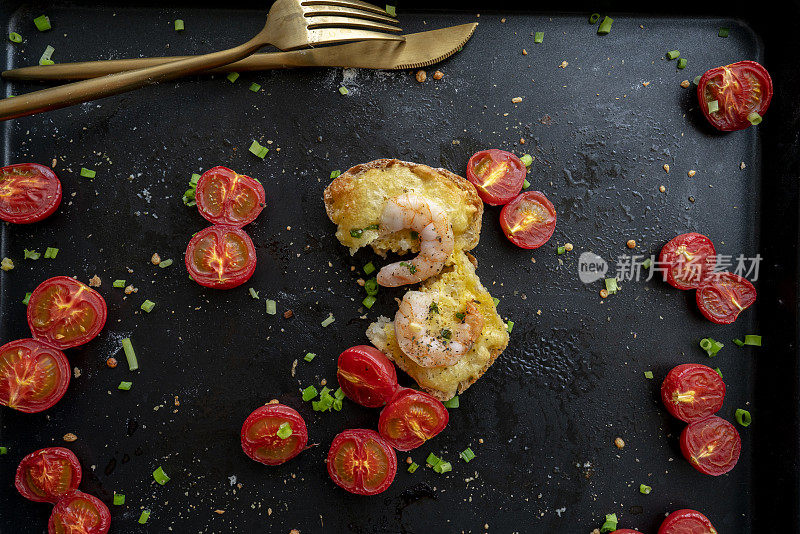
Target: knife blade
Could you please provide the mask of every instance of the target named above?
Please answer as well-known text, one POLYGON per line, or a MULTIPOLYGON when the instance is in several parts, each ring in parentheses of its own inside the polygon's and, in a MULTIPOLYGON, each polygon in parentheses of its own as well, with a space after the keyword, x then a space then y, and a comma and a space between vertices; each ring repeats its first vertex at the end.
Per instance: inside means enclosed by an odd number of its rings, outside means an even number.
MULTIPOLYGON (((209 71, 209 73, 253 71, 300 67, 338 67, 393 70, 422 68, 441 61, 455 54, 470 39, 478 24, 470 23, 440 29, 406 35, 406 41, 364 41, 324 47, 283 52, 259 53, 237 62, 209 71)), ((166 63, 190 56, 143 58, 66 63, 43 66, 30 66, 1 72, 4 79, 21 81, 74 80, 93 78, 113 73, 166 63)))

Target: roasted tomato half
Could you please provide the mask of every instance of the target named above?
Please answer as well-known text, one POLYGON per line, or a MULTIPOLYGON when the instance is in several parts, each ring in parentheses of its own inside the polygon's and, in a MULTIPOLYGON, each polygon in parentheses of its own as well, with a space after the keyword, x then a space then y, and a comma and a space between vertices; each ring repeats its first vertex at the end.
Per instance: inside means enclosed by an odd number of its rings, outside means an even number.
POLYGON ((339 486, 352 493, 362 495, 374 495, 385 491, 391 484, 396 474, 397 468, 397 461, 396 454, 388 442, 373 430, 359 429, 350 429, 338 434, 332 442, 327 459, 327 469, 332 480, 339 486))
POLYGON ((713 415, 704 419, 692 422, 681 433, 680 442, 681 452, 694 468, 702 473, 714 476, 719 476, 732 470, 738 461, 741 449, 741 441, 739 433, 731 423, 719 417, 713 415))
POLYGON ((731 324, 737 319, 740 313, 753 304, 756 300, 756 291, 753 285, 747 279, 732 273, 731 272, 716 273, 709 278, 697 289, 696 300, 698 307, 703 315, 712 322, 719 324, 731 324))
POLYGON ((96 497, 77 490, 73 490, 61 498, 54 506, 48 524, 48 534, 105 534, 109 531, 111 519, 110 513, 106 505, 96 497))
POLYGON ((704 73, 698 83, 697 92, 700 108, 707 119, 717 130, 730 131, 742 130, 760 122, 769 107, 773 93, 773 87, 771 77, 763 66, 753 61, 742 61, 711 69, 704 73))
POLYGON ((81 467, 78 459, 71 450, 61 447, 49 447, 34 452, 24 457, 21 461, 16 472, 15 483, 17 489, 22 496, 32 501, 56 503, 65 494, 77 488, 80 483, 82 475, 81 467))
POLYGON ((474 154, 470 159, 467 166, 467 179, 474 184, 481 199, 486 203, 494 206, 506 204, 519 194, 522 189, 527 170, 525 166, 517 156, 509 152, 497 149, 488 149, 474 154))
POLYGON ((676 288, 683 290, 696 288, 705 281, 712 272, 716 264, 716 251, 713 244, 709 238, 701 234, 695 233, 687 233, 676 236, 664 245, 659 254, 659 263, 663 273, 665 281, 676 288))
POLYGON ((256 265, 256 252, 252 241, 248 234, 236 227, 220 225, 214 225, 198 232, 190 241, 187 247, 185 255, 185 263, 190 276, 199 284, 206 287, 220 289, 228 289, 236 287, 247 281, 255 271, 256 265))
POLYGON ((39 164, 31 163, 21 163, 0 168, 0 220, 12 223, 22 224, 38 222, 48 217, 56 211, 62 199, 62 188, 61 183, 51 168, 39 164))
POLYGON ((42 282, 32 293, 27 308, 27 321, 34 337, 62 349, 66 349, 84 344, 95 338, 103 328, 107 317, 106 303, 100 294, 86 285, 70 277, 58 276, 42 282))
POLYGON ((447 426, 449 419, 449 412, 439 400, 427 393, 407 388, 401 388, 392 400, 382 411, 380 415, 378 428, 381 436, 385 439, 396 449, 402 451, 407 451, 422 445, 429 439, 437 435, 447 426))
POLYGON ((270 404, 261 407, 252 412, 245 421, 241 430, 241 442, 243 451, 253 460, 268 465, 279 465, 293 458, 305 449, 308 439, 307 427, 303 419, 297 411, 287 406, 280 404, 270 404))
POLYGON ((716 371, 707 366, 699 364, 683 364, 675 367, 667 375, 662 384, 661 391, 662 402, 671 415, 685 422, 690 422, 701 419, 714 414, 721 409, 725 397, 726 387, 722 379, 716 371))
POLYGON ((709 519, 701 513, 694 510, 687 509, 683 509, 672 513, 665 519, 658 530, 658 534, 717 534, 717 530, 712 525, 709 519))
POLYGON ((238 227, 242 227, 256 219, 264 207, 265 203, 265 192, 263 186, 256 180, 247 176, 238 174, 232 170, 225 167, 218 166, 206 171, 198 181, 196 188, 196 201, 199 212, 206 219, 215 224, 223 224, 238 227))
POLYGON ((358 345, 350 348, 341 353, 338 360, 337 378, 340 386, 348 398, 361 405, 372 408, 384 406, 391 400, 399 386, 394 364, 386 357, 384 353, 373 347, 365 345, 358 345))
POLYGON ((525 249, 534 249, 538 248, 547 242, 553 234, 556 226, 556 212, 554 206, 540 191, 526 191, 518 196, 502 208, 500 216, 501 226, 507 238, 516 245, 525 249))
POLYGON ((68 387, 71 371, 70 365, 64 353, 57 349, 34 339, 23 339, 8 343, 0 347, 0 404, 27 413, 37 413, 50 408, 62 398, 68 387))

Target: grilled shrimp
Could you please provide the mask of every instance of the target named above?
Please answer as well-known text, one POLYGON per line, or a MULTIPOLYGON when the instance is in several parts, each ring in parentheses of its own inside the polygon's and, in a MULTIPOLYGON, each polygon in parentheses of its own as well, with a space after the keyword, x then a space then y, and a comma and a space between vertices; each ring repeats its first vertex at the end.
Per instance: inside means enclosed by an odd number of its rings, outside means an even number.
POLYGON ((380 229, 382 234, 389 234, 406 228, 418 232, 420 243, 420 252, 413 260, 396 262, 385 266, 377 274, 377 281, 381 286, 393 287, 420 282, 440 272, 455 248, 452 229, 446 211, 437 204, 419 195, 412 193, 406 193, 388 201, 381 214, 380 229))
POLYGON ((395 317, 395 336, 402 351, 422 367, 437 367, 454 365, 467 353, 477 339, 484 324, 484 320, 473 303, 468 302, 462 322, 447 328, 439 328, 433 316, 438 313, 432 294, 415 291, 410 291, 405 294, 395 317))

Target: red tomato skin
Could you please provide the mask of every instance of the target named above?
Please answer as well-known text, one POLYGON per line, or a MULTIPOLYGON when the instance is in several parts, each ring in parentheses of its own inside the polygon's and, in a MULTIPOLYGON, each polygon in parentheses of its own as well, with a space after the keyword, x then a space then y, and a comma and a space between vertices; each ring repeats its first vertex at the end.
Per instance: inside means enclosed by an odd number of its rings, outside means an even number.
POLYGON ((640 532, 635 530, 629 529, 619 529, 614 531, 610 534, 643 534, 640 532))
POLYGON ((659 255, 659 263, 662 269, 666 269, 665 275, 665 281, 678 289, 684 290, 697 288, 710 276, 716 264, 716 251, 712 242, 707 236, 692 232, 676 236, 663 246, 659 255), (691 254, 692 258, 687 261, 686 254, 691 254), (691 272, 685 273, 687 264, 691 272))
POLYGON ((51 447, 38 450, 25 456, 21 461, 18 467, 15 478, 15 485, 19 493, 27 499, 36 502, 43 502, 56 503, 62 496, 78 487, 82 477, 82 472, 79 460, 71 450, 61 447, 51 447), (31 489, 26 480, 26 474, 39 465, 51 461, 66 462, 72 473, 70 484, 65 491, 58 493, 47 491, 46 495, 39 495, 31 489))
POLYGON ((329 475, 335 484, 351 493, 359 495, 375 495, 383 492, 390 486, 394 479, 397 471, 397 461, 396 454, 390 445, 376 431, 364 429, 350 429, 342 432, 335 437, 331 445, 326 461, 329 475), (363 454, 365 443, 371 441, 380 448, 387 458, 387 473, 381 484, 373 488, 366 488, 363 484, 360 474, 354 478, 354 484, 349 484, 340 476, 335 467, 335 458, 339 448, 347 441, 354 441, 359 455, 363 454))
POLYGON ((725 272, 713 274, 704 284, 697 288, 696 297, 697 306, 705 318, 717 324, 730 324, 735 322, 741 312, 750 306, 756 301, 757 293, 751 282, 744 278, 733 273, 725 272), (733 299, 740 304, 741 309, 732 303, 733 299))
POLYGON ((214 224, 221 224, 240 228, 254 221, 262 211, 266 201, 265 191, 261 183, 247 175, 241 175, 230 169, 222 166, 216 166, 203 173, 196 186, 196 201, 198 210, 202 217, 214 224), (237 188, 245 188, 254 192, 257 198, 257 205, 244 219, 235 219, 230 212, 231 199, 226 199, 221 213, 217 215, 213 214, 206 205, 206 197, 205 192, 215 177, 222 177, 226 179, 237 188))
POLYGON ((57 534, 56 527, 56 518, 59 516, 63 517, 69 514, 70 508, 75 501, 81 500, 90 502, 97 511, 98 523, 92 526, 87 530, 82 530, 80 534, 107 534, 110 528, 111 516, 109 510, 105 504, 97 498, 91 495, 82 492, 78 490, 73 490, 62 497, 55 505, 52 511, 48 524, 48 534, 57 534))
POLYGON ((717 534, 717 530, 713 526, 708 518, 701 513, 690 509, 681 509, 670 514, 662 523, 657 534, 717 534))
POLYGON ((393 447, 400 451, 409 451, 422 445, 429 439, 433 438, 446 428, 449 421, 449 413, 441 401, 427 393, 409 388, 400 388, 391 401, 381 412, 378 426, 380 435, 393 447), (434 424, 428 424, 422 433, 426 436, 424 437, 410 433, 404 436, 393 437, 389 431, 389 427, 394 421, 403 420, 403 414, 410 406, 422 404, 435 414, 434 424))
MULTIPOLYGON (((24 357, 28 360, 25 365, 34 365, 42 356, 49 355, 53 358, 58 373, 57 384, 52 393, 43 401, 18 403, 14 406, 10 406, 10 391, 0 385, 0 405, 4 405, 25 413, 38 413, 48 409, 60 401, 68 388, 71 375, 71 368, 68 360, 63 352, 36 339, 27 338, 10 342, 0 347, 0 355, 20 347, 26 349, 24 357)), ((4 375, 0 375, 0 384, 7 382, 4 375)))
POLYGON ((202 286, 215 289, 231 289, 239 286, 248 281, 255 271, 257 262, 255 248, 249 235, 240 228, 224 225, 213 225, 200 231, 190 240, 185 253, 185 263, 187 270, 194 281, 202 286), (245 266, 236 273, 222 281, 199 271, 192 260, 193 252, 199 241, 211 233, 215 233, 219 241, 225 233, 233 233, 242 239, 248 252, 248 258, 252 260, 247 262, 245 266))
POLYGON ((665 407, 671 415, 685 422, 690 422, 701 419, 718 412, 722 407, 726 391, 726 387, 722 379, 716 371, 707 366, 699 364, 683 364, 675 367, 666 375, 661 388, 661 397, 665 407))
POLYGON ((62 350, 86 344, 93 339, 102 331, 107 319, 107 305, 102 295, 87 285, 67 276, 57 276, 44 281, 32 292, 27 309, 27 322, 34 338, 62 350), (60 340, 48 329, 38 328, 35 323, 36 317, 37 302, 41 299, 44 292, 52 286, 59 286, 67 289, 69 298, 81 297, 81 302, 86 302, 92 307, 96 314, 95 320, 82 336, 68 340, 60 340))
POLYGON ((541 247, 552 237, 555 229, 557 216, 553 205, 540 191, 525 191, 503 207, 500 214, 500 222, 504 233, 509 240, 520 248, 531 250, 541 247), (548 213, 551 218, 543 224, 536 224, 536 233, 526 228, 522 231, 512 232, 516 222, 512 218, 515 211, 523 202, 535 202, 542 206, 548 213))
MULTIPOLYGON (((763 87, 759 89, 760 94, 759 103, 751 109, 763 116, 769 107, 773 93, 773 86, 771 78, 766 69, 758 63, 753 61, 741 61, 732 64, 711 69, 704 73, 698 83, 697 92, 698 101, 701 109, 708 122, 721 131, 736 131, 748 128, 752 125, 747 118, 750 110, 728 110, 724 101, 718 97, 720 111, 713 114, 709 113, 705 93, 709 83, 716 76, 721 75, 728 78, 733 87, 743 87, 746 81, 742 75, 745 71, 753 73, 763 87)), ((722 92, 728 101, 735 101, 734 95, 736 91, 731 88, 730 92, 722 92)))
POLYGON ((718 476, 726 473, 733 469, 738 461, 741 450, 741 439, 739 433, 733 425, 724 419, 711 415, 704 419, 694 421, 684 428, 680 437, 680 446, 683 455, 696 470, 706 475, 718 476), (712 440, 716 442, 714 457, 720 457, 718 462, 711 463, 713 459, 704 458, 693 460, 694 452, 704 448, 712 440), (726 438, 721 447, 718 441, 721 437, 726 438))
POLYGON ((308 434, 305 422, 301 415, 291 407, 276 403, 258 407, 246 418, 241 430, 241 442, 242 448, 246 455, 252 459, 263 464, 273 466, 282 464, 292 459, 305 450, 308 440, 308 434), (269 440, 251 441, 248 436, 248 431, 252 426, 265 417, 281 419, 290 423, 292 430, 292 437, 298 437, 299 439, 294 449, 284 458, 271 459, 258 457, 256 453, 258 446, 269 442, 269 440))
POLYGON ((48 195, 44 202, 35 210, 25 214, 14 214, 3 201, 0 201, 0 220, 17 224, 28 224, 38 222, 45 219, 54 213, 60 205, 62 198, 62 186, 60 181, 52 169, 42 165, 34 163, 21 163, 0 168, 0 176, 16 169, 23 170, 41 175, 48 185, 48 195))
POLYGON ((360 345, 346 349, 339 355, 337 369, 337 379, 339 384, 346 396, 355 402, 365 407, 374 408, 385 406, 392 398, 399 387, 395 367, 385 354, 372 346, 360 345))
POLYGON ((488 149, 475 153, 469 160, 467 166, 467 178, 475 187, 480 197, 485 203, 493 206, 504 205, 516 197, 522 189, 527 170, 525 166, 517 156, 509 152, 497 149, 488 149), (484 189, 483 180, 476 168, 486 157, 494 162, 508 165, 509 171, 500 179, 484 189))

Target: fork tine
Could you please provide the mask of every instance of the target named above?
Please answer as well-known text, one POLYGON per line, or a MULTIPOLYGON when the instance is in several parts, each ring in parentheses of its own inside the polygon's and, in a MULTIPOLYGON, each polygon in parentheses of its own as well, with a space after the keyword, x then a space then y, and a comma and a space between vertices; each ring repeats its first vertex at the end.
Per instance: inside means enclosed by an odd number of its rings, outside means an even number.
POLYGON ((400 32, 401 28, 391 25, 366 20, 357 18, 332 16, 309 16, 307 28, 311 30, 319 28, 358 28, 368 30, 394 32, 400 32))
POLYGON ((350 41, 378 40, 405 41, 405 36, 365 30, 347 29, 322 28, 307 31, 309 45, 313 46, 350 41))
POLYGON ((369 3, 359 0, 304 0, 300 2, 302 6, 324 5, 335 6, 348 7, 381 14, 386 14, 385 9, 369 3))
POLYGON ((370 20, 373 20, 390 24, 398 24, 398 20, 384 14, 380 14, 372 12, 368 12, 361 9, 353 9, 353 8, 320 4, 317 6, 310 6, 306 12, 306 16, 328 15, 335 16, 348 16, 370 20))

